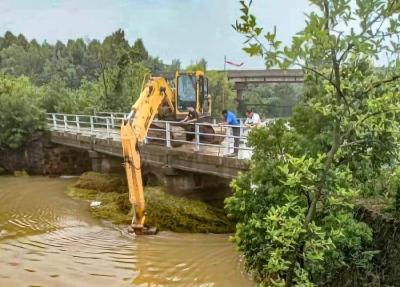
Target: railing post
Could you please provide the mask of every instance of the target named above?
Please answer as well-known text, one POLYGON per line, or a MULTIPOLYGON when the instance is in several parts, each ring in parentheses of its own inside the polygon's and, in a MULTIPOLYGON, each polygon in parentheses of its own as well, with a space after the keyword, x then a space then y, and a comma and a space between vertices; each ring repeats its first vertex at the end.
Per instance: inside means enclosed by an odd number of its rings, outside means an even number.
POLYGON ((240 131, 239 133, 240 139, 239 139, 241 142, 242 138, 242 137, 244 133, 244 126, 243 119, 240 119, 240 131))
POLYGON ((106 124, 107 138, 110 138, 110 123, 109 118, 106 118, 106 124))
POLYGON ((80 133, 80 128, 79 115, 76 115, 76 120, 75 118, 76 122, 77 132, 80 133))
POLYGON ((196 151, 199 151, 200 147, 200 136, 199 131, 200 133, 199 125, 197 124, 195 124, 195 147, 196 151))
POLYGON ((213 118, 213 124, 216 125, 217 123, 215 118, 213 118))
POLYGON ((94 127, 93 116, 90 116, 90 131, 92 135, 94 131, 94 127))
POLYGON ((243 139, 244 131, 244 127, 243 122, 241 119, 239 134, 239 139, 238 154, 240 153, 242 143, 243 144, 245 144, 245 140, 243 139))
POLYGON ((52 113, 53 127, 55 129, 57 129, 57 123, 56 114, 52 113))
POLYGON ((111 115, 111 127, 114 128, 114 116, 112 112, 111 115))
POLYGON ((225 127, 226 129, 226 137, 225 150, 226 154, 229 154, 230 150, 230 144, 231 140, 230 135, 230 127, 225 127))
POLYGON ((167 148, 171 148, 171 142, 170 127, 170 122, 166 122, 166 144, 167 148))
POLYGON ((64 130, 66 131, 68 127, 67 119, 67 115, 64 114, 63 116, 64 124, 64 130))

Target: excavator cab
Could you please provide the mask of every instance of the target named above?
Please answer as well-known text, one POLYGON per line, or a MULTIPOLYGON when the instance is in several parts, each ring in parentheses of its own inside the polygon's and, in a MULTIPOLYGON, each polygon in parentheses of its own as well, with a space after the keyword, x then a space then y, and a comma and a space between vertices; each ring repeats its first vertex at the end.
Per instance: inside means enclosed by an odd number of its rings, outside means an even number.
POLYGON ((197 72, 176 73, 175 85, 176 99, 175 103, 176 105, 176 115, 177 119, 183 118, 187 115, 188 107, 193 107, 199 115, 204 116, 209 116, 211 108, 211 100, 208 93, 208 80, 201 71, 195 71, 197 72))

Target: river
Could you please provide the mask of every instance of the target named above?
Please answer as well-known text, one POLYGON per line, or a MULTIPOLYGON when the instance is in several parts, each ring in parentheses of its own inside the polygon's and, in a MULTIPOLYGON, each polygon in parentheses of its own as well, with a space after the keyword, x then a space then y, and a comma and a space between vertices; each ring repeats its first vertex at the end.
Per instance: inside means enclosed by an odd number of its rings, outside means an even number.
POLYGON ((66 188, 73 181, 66 179, 39 177, 0 177, 0 286, 215 286, 253 286, 252 281, 243 272, 243 264, 233 246, 228 240, 228 235, 202 234, 181 234, 169 232, 162 232, 154 236, 143 236, 133 237, 117 229, 111 225, 92 218, 87 202, 70 199, 65 193, 66 188))

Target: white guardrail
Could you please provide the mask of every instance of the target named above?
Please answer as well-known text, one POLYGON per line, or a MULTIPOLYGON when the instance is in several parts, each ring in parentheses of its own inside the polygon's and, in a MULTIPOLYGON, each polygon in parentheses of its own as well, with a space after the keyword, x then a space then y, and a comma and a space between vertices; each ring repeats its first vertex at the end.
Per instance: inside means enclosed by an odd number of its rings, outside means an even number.
MULTIPOLYGON (((166 147, 171 148, 176 144, 185 144, 193 146, 193 151, 202 151, 211 153, 219 156, 234 155, 234 144, 235 138, 239 143, 238 152, 236 156, 243 159, 247 159, 251 157, 252 149, 247 146, 247 136, 249 129, 244 127, 242 119, 240 126, 218 125, 215 120, 211 123, 197 123, 187 124, 195 127, 185 130, 181 128, 178 133, 185 135, 185 140, 171 137, 171 132, 176 132, 175 127, 182 127, 182 123, 171 121, 154 120, 153 123, 163 127, 162 129, 156 128, 150 128, 149 133, 154 132, 162 135, 162 137, 146 136, 145 144, 152 141, 156 141, 165 145, 166 147), (209 143, 201 139, 205 137, 220 137, 219 144, 209 143), (210 133, 200 132, 202 126, 212 126, 218 133, 210 133), (239 128, 239 135, 234 135, 232 128, 239 128), (193 140, 186 140, 186 135, 192 134, 193 140)), ((48 127, 52 130, 85 135, 94 136, 98 138, 109 138, 120 142, 120 125, 127 115, 122 113, 117 114, 111 113, 104 115, 80 115, 53 113, 47 113, 47 119, 48 127)))

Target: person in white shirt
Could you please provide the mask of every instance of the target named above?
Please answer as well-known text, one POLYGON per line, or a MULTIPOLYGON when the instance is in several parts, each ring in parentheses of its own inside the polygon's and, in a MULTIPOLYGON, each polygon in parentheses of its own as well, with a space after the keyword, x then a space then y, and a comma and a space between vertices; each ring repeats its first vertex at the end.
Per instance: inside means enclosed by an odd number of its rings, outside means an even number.
POLYGON ((253 127, 258 127, 261 123, 261 119, 259 115, 260 114, 255 113, 252 109, 248 109, 246 112, 246 115, 247 117, 245 122, 244 125, 246 128, 253 127))

